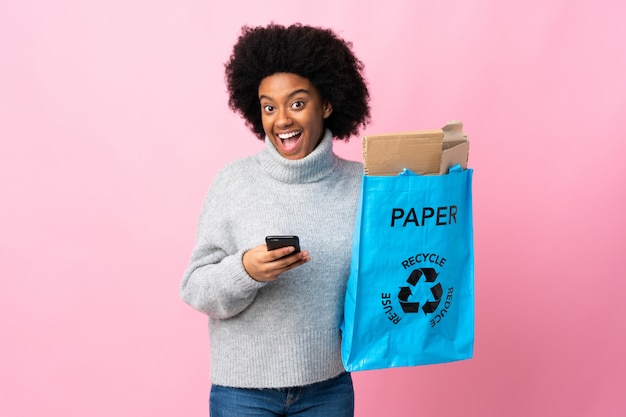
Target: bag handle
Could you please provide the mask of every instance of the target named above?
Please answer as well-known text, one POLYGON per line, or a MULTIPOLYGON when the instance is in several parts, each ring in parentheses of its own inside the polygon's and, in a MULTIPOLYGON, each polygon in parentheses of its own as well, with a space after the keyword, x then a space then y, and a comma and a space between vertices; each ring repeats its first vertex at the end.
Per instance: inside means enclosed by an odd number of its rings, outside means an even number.
MULTIPOLYGON (((460 164, 456 164, 452 166, 448 169, 448 174, 451 174, 463 172, 463 168, 460 164)), ((404 169, 397 175, 400 176, 420 176, 420 174, 418 174, 406 168, 402 168, 404 169)))

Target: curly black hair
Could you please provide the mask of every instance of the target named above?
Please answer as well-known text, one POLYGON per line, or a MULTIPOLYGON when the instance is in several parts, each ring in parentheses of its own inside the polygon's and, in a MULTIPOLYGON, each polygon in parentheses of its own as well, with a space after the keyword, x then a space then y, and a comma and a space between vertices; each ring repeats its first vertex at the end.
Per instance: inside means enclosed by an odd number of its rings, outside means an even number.
POLYGON ((258 96, 258 87, 265 77, 278 73, 292 73, 308 79, 320 92, 322 99, 331 103, 333 111, 325 121, 325 127, 329 129, 335 138, 346 140, 355 135, 370 122, 369 91, 363 75, 364 64, 352 53, 352 43, 341 39, 331 30, 297 23, 287 26, 272 23, 266 26, 243 26, 241 33, 229 59, 225 66, 225 75, 229 98, 229 107, 244 118, 246 124, 262 141, 265 137, 261 117, 261 109, 258 96))

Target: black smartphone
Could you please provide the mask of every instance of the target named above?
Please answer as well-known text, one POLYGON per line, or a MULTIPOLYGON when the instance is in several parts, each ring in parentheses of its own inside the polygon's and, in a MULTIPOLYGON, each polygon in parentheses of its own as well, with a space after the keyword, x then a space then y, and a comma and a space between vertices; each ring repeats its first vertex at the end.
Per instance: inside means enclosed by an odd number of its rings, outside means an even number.
POLYGON ((291 235, 276 235, 272 236, 267 236, 265 239, 268 250, 273 250, 284 247, 291 246, 295 247, 295 251, 290 254, 292 254, 300 252, 299 236, 291 235))

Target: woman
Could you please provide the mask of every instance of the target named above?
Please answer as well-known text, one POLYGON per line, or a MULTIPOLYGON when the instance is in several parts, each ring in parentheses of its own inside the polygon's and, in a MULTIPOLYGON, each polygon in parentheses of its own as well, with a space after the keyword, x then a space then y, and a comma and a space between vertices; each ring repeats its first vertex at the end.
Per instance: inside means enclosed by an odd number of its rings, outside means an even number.
POLYGON ((364 67, 351 50, 351 44, 339 38, 331 30, 296 24, 287 27, 271 23, 264 27, 244 27, 225 69, 230 108, 241 115, 254 134, 267 145, 258 154, 231 162, 216 175, 206 198, 198 225, 197 241, 181 285, 181 295, 185 302, 208 315, 211 349, 211 379, 210 412, 213 417, 254 415, 353 416, 354 396, 351 378, 341 365, 340 330, 346 284, 349 273, 352 235, 362 172, 362 164, 338 158, 332 151, 332 138, 348 140, 370 121, 369 94, 362 72, 364 67), (302 251, 295 253, 293 246, 268 251, 264 241, 266 235, 299 235, 302 251))

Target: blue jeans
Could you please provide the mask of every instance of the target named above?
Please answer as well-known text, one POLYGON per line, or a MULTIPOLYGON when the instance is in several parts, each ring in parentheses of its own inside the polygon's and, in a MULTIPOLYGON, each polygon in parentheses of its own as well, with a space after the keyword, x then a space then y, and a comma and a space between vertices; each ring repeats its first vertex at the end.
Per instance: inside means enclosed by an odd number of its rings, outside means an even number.
POLYGON ((306 386, 274 389, 258 389, 236 388, 212 385, 210 396, 210 417, 240 417, 251 416, 260 417, 264 416, 281 417, 293 416, 310 417, 354 417, 354 391, 350 373, 343 373, 338 376, 328 380, 306 386))

